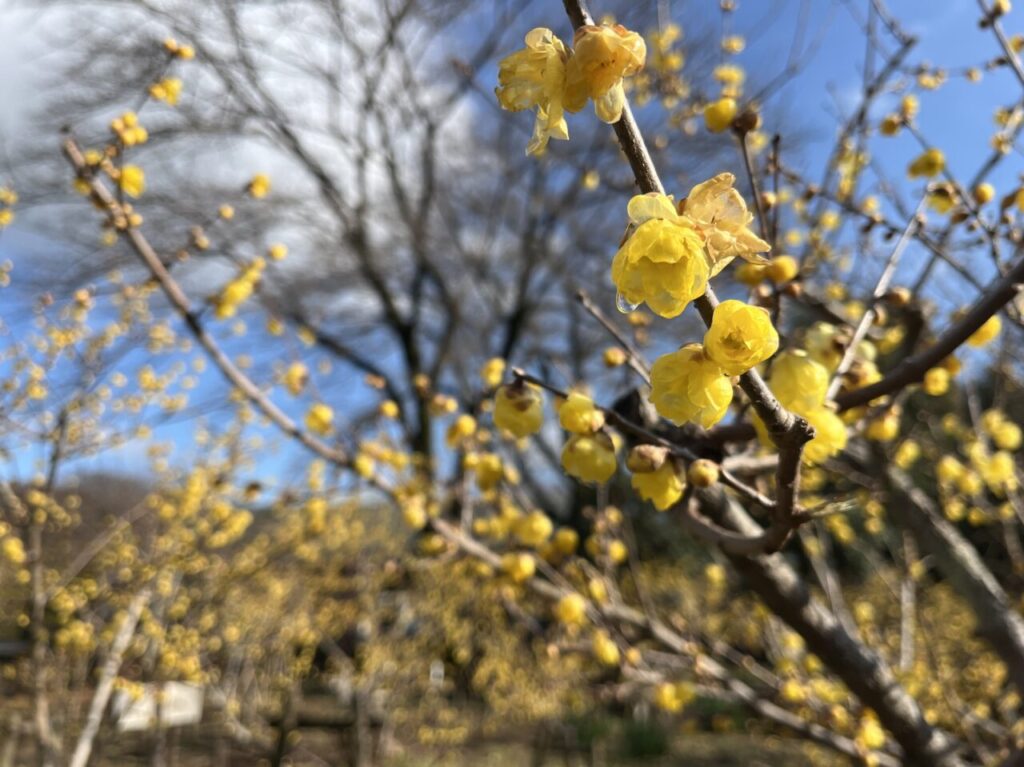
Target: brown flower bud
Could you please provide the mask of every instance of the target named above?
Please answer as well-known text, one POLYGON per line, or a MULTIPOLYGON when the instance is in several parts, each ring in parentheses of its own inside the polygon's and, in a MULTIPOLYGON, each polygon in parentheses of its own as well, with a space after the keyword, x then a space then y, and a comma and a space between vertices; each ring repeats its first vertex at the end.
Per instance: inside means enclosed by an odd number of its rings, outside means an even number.
POLYGON ((668 457, 668 449, 664 447, 650 444, 643 444, 633 447, 627 458, 626 465, 629 470, 636 473, 648 473, 656 471, 662 466, 668 457))

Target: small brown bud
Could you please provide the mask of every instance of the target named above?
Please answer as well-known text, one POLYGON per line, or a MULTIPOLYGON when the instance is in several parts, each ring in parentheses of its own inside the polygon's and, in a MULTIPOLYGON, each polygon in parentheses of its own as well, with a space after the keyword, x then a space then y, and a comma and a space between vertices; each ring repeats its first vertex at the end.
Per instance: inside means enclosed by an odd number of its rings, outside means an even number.
POLYGON ((755 106, 749 105, 733 120, 732 127, 733 131, 742 136, 759 128, 761 124, 761 117, 755 106))
POLYGON ((663 465, 668 456, 668 449, 664 447, 650 444, 643 444, 633 447, 627 458, 626 465, 629 470, 636 473, 648 473, 656 471, 663 465))

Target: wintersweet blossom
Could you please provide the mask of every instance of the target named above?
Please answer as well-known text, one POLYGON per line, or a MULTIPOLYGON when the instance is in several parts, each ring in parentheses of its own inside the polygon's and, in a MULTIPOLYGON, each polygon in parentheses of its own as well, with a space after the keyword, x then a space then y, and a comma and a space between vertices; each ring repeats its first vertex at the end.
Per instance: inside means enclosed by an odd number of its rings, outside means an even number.
POLYGON ((605 422, 604 413, 596 407, 590 397, 577 391, 572 391, 560 406, 558 411, 560 423, 564 429, 572 433, 583 434, 591 433, 601 428, 605 422))
POLYGON ((709 274, 703 239, 691 222, 677 213, 670 197, 659 194, 633 196, 627 208, 631 222, 636 228, 616 254, 612 264, 612 279, 624 300, 633 305, 647 303, 651 310, 663 317, 670 318, 681 314, 689 303, 705 292, 709 274))
POLYGON ((565 104, 569 111, 575 112, 581 110, 588 98, 593 100, 597 117, 607 123, 615 123, 620 119, 625 103, 624 78, 635 74, 643 68, 646 57, 646 45, 642 36, 619 25, 602 25, 581 26, 575 34, 573 54, 567 62, 565 104))
POLYGON ((704 235, 711 276, 715 276, 734 258, 738 256, 749 262, 766 265, 771 262, 758 254, 770 251, 770 245, 748 229, 754 217, 748 210, 742 195, 734 188, 735 176, 730 173, 721 173, 693 188, 682 206, 682 214, 704 235))
POLYGON ((496 426, 507 431, 520 438, 537 433, 541 428, 543 421, 543 404, 539 390, 534 386, 520 382, 500 387, 495 394, 495 403, 493 417, 496 426))
POLYGON ((564 470, 569 474, 585 482, 602 483, 606 481, 615 473, 616 467, 615 447, 610 437, 602 431, 594 434, 575 434, 567 441, 561 456, 561 462, 564 470))
POLYGON ((1002 324, 999 315, 993 315, 974 332, 967 340, 967 344, 974 347, 982 347, 993 341, 1000 334, 1002 324))
POLYGON ((145 189, 145 175, 143 169, 136 165, 126 165, 120 169, 117 181, 120 189, 128 196, 133 198, 137 198, 141 196, 145 189))
POLYGON ((667 459, 658 467, 651 471, 634 470, 631 479, 631 485, 641 499, 651 502, 658 511, 665 511, 679 501, 685 489, 685 481, 677 465, 671 459, 667 459))
POLYGON ((711 325, 704 337, 704 346, 707 356, 714 361, 729 375, 739 375, 770 358, 778 350, 779 338, 766 309, 750 305, 738 300, 726 300, 715 308, 711 325))
POLYGON ((785 408, 798 412, 805 412, 823 405, 829 384, 829 372, 823 365, 813 359, 803 350, 792 349, 782 352, 773 363, 768 383, 772 391, 785 408))
POLYGON ((565 140, 569 137, 564 105, 566 82, 566 66, 570 53, 562 41, 549 29, 540 27, 532 30, 525 37, 526 48, 505 57, 499 64, 499 84, 495 91, 502 108, 511 111, 519 111, 536 107, 537 111, 533 134, 526 151, 530 155, 543 155, 550 138, 565 140))
POLYGON ((945 157, 942 151, 936 148, 931 148, 924 152, 912 161, 908 168, 908 176, 913 179, 918 178, 929 178, 939 175, 945 168, 945 157))
POLYGON ((709 131, 715 133, 724 131, 729 127, 736 116, 738 109, 736 101, 730 97, 724 97, 706 105, 703 112, 705 124, 709 131))
POLYGON ((710 428, 724 416, 733 398, 732 384, 717 364, 707 357, 701 344, 692 343, 657 359, 651 369, 651 401, 660 415, 677 424, 692 421, 705 428, 710 428))

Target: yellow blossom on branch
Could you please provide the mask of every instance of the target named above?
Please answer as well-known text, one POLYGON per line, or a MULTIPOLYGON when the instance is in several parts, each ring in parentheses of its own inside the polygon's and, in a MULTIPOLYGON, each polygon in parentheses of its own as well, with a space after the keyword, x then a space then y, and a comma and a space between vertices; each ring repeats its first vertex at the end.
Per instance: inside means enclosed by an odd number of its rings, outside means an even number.
POLYGON ((729 375, 739 375, 770 358, 778 349, 779 338, 767 310, 761 307, 752 306, 736 300, 727 300, 718 305, 714 310, 712 323, 704 338, 704 346, 707 356, 714 361, 729 375))
POLYGON ((931 148, 926 151, 913 160, 908 167, 908 175, 911 179, 920 178, 929 178, 939 175, 945 168, 945 157, 942 151, 936 148, 931 148))
POLYGON ((574 40, 574 49, 566 68, 566 109, 573 112, 581 110, 588 98, 594 101, 596 115, 605 123, 615 123, 620 119, 625 103, 623 78, 634 75, 643 68, 646 57, 646 45, 641 35, 617 24, 610 24, 583 26, 577 30, 574 40))
POLYGON ((258 199, 264 198, 270 192, 271 182, 268 174, 259 173, 252 178, 247 186, 247 191, 253 198, 258 199))
POLYGON ((499 388, 495 396, 495 403, 493 417, 496 426, 511 433, 519 439, 536 433, 541 429, 543 421, 543 404, 539 390, 534 386, 522 382, 518 382, 499 388))
POLYGON ((579 434, 586 434, 591 433, 601 428, 605 421, 603 412, 595 407, 594 403, 588 396, 573 390, 559 408, 559 419, 562 427, 568 431, 579 434))
POLYGON ((738 256, 752 263, 766 265, 771 262, 758 254, 770 251, 770 245, 752 232, 749 227, 754 217, 748 210, 742 195, 734 188, 735 176, 730 173, 722 173, 694 187, 682 207, 682 214, 691 221, 704 236, 711 276, 715 276, 734 258, 738 256))
POLYGON ((566 63, 570 55, 566 46, 549 28, 534 28, 525 37, 526 48, 510 55, 499 62, 499 84, 495 91, 501 106, 508 111, 519 111, 536 107, 537 111, 533 134, 526 151, 530 155, 543 155, 550 137, 567 141, 569 135, 563 107, 566 84, 566 63))
POLYGON ((334 414, 332 409, 328 405, 321 403, 314 403, 307 412, 305 420, 306 427, 313 432, 322 435, 326 435, 330 433, 333 423, 334 414))
POLYGON ((657 359, 651 369, 651 400, 660 415, 679 425, 686 422, 694 422, 705 428, 710 428, 724 416, 733 398, 732 384, 717 363, 707 357, 701 344, 692 343, 657 359))
POLYGON ((182 88, 182 81, 178 78, 165 78, 150 86, 149 93, 153 99, 164 102, 170 106, 175 106, 179 100, 182 88))
POLYGON ((615 447, 610 437, 602 431, 594 434, 574 434, 565 445, 560 460, 566 473, 584 482, 601 483, 606 481, 615 473, 616 465, 615 447))
POLYGON ((120 169, 117 180, 120 188, 128 197, 137 198, 145 191, 145 175, 143 170, 137 165, 127 165, 120 169))
POLYGON ((647 303, 651 310, 663 317, 670 318, 681 314, 689 303, 706 292, 709 270, 701 235, 689 220, 677 214, 671 199, 664 195, 650 194, 633 197, 628 206, 629 218, 636 229, 615 255, 612 265, 612 279, 623 299, 631 305, 647 303))

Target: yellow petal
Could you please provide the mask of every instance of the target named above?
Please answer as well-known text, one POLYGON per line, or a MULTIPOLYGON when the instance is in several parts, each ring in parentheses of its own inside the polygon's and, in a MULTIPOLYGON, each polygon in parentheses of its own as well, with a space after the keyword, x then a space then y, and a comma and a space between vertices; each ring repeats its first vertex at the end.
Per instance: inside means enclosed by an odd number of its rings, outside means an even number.
POLYGON ((633 223, 638 225, 652 219, 663 219, 674 221, 678 217, 674 203, 671 197, 656 193, 634 196, 628 204, 627 211, 629 218, 633 223))

